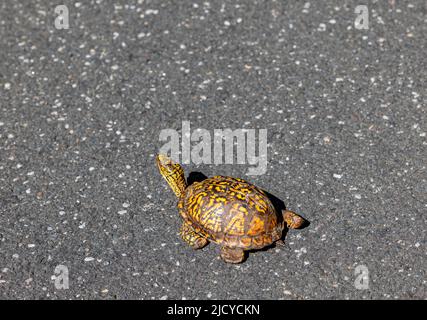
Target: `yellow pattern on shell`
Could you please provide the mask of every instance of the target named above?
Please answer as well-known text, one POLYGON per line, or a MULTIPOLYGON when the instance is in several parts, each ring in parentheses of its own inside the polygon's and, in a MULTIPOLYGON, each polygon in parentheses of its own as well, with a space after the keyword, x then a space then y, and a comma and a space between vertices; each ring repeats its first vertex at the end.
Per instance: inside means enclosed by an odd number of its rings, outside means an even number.
POLYGON ((216 176, 189 186, 179 203, 180 213, 185 220, 189 220, 193 228, 213 242, 221 243, 228 246, 249 249, 261 248, 279 239, 283 228, 283 224, 270 201, 263 191, 244 180, 228 177, 216 176))

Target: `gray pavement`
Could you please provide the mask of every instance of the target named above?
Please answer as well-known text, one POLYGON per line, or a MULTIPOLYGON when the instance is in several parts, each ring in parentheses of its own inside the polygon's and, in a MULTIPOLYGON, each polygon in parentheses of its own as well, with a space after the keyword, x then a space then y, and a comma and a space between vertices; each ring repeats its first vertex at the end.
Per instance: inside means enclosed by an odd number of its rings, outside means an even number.
POLYGON ((369 29, 360 31, 354 27, 356 1, 72 1, 62 1, 69 9, 69 30, 55 29, 55 0, 20 1, 4 0, 0 2, 0 299, 327 299, 426 299, 426 219, 427 201, 426 163, 427 3, 423 1, 369 1, 369 29), (188 120, 193 128, 268 129, 268 166, 266 174, 247 177, 248 165, 184 165, 187 174, 195 170, 209 176, 220 174, 245 178, 283 200, 289 209, 300 213, 312 222, 308 228, 288 232, 285 247, 251 253, 243 265, 227 265, 218 258, 219 247, 212 244, 195 253, 177 235, 181 221, 175 206, 177 201, 155 168, 154 157, 164 142, 158 140, 161 129, 180 129, 183 120, 188 120), (69 268, 69 289, 56 289, 54 271, 59 264, 69 268), (366 289, 355 272, 368 271, 369 283, 366 289))

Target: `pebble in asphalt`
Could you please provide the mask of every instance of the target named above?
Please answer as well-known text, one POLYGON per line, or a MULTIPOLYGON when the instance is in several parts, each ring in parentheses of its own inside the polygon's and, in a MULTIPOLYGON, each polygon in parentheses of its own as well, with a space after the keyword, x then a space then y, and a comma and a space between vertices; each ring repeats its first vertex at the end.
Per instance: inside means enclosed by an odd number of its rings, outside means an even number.
POLYGON ((426 5, 424 1, 376 1, 369 4, 369 28, 363 31, 354 27, 356 1, 251 1, 113 1, 62 1, 69 9, 69 29, 55 29, 55 1, 37 0, 24 2, 5 0, 0 7, 0 298, 213 299, 293 299, 426 298, 426 90, 426 5), (175 206, 177 201, 158 173, 153 158, 163 143, 159 138, 161 129, 180 129, 183 121, 190 121, 192 128, 251 128, 268 130, 268 166, 265 175, 246 177, 247 165, 184 165, 186 172, 199 171, 209 176, 219 174, 245 178, 282 199, 289 208, 307 217, 312 224, 304 230, 288 232, 285 247, 252 253, 243 265, 227 265, 218 258, 218 246, 212 245, 194 253, 177 235, 181 221, 175 206), (55 289, 55 269, 60 264, 69 270, 69 290, 55 289), (357 271, 367 267, 369 279, 368 289, 356 289, 357 271))

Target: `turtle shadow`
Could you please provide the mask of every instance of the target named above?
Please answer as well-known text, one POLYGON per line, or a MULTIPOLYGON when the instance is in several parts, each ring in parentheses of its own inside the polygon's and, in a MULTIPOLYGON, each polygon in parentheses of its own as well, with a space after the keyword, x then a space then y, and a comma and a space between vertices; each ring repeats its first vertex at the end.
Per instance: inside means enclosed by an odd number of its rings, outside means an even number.
MULTIPOLYGON (((274 195, 263 189, 261 190, 264 191, 269 199, 273 205, 276 211, 282 219, 282 217, 281 212, 287 209, 285 203, 280 199, 274 195)), ((300 230, 307 228, 310 224, 310 221, 303 217, 305 221, 304 220, 304 224, 300 227, 297 229, 300 230)), ((284 232, 287 231, 288 228, 285 228, 284 232)))
POLYGON ((188 186, 189 186, 196 182, 201 182, 209 177, 200 172, 193 171, 195 172, 190 172, 189 177, 188 175, 187 182, 188 186))

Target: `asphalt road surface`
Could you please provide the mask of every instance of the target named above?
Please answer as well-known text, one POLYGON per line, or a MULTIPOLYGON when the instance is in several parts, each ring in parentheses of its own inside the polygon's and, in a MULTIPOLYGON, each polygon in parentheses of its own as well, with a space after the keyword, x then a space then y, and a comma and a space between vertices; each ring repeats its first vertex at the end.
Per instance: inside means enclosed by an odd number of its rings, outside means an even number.
POLYGON ((323 299, 426 299, 426 236, 427 184, 426 180, 427 132, 426 90, 427 78, 427 3, 423 1, 368 1, 368 20, 358 22, 357 1, 106 1, 63 1, 69 12, 69 29, 57 29, 65 24, 54 10, 59 1, 24 1, 4 0, 0 2, 0 297, 4 299, 323 299), (158 139, 163 128, 181 131, 182 121, 190 121, 191 129, 202 128, 213 134, 213 129, 267 129, 268 160, 265 174, 246 176, 250 164, 184 164, 185 173, 200 172, 208 176, 221 174, 245 178, 284 201, 288 208, 303 215, 312 223, 304 230, 291 230, 286 237, 286 246, 251 253, 242 265, 229 265, 218 259, 219 249, 214 243, 199 251, 192 251, 177 235, 181 221, 175 206, 177 200, 158 172, 153 158, 165 142, 158 139), (69 289, 54 286, 68 269, 69 289))

